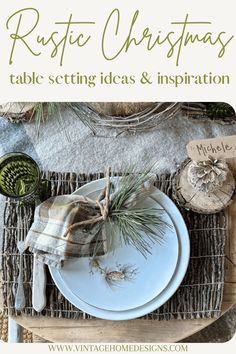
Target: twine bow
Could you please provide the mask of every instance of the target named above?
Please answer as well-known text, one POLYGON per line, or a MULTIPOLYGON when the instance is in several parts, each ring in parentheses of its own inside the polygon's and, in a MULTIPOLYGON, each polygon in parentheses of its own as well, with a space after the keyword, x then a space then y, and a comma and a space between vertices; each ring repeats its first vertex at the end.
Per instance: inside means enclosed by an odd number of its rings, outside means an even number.
POLYGON ((64 236, 65 237, 69 234, 70 234, 73 229, 81 226, 85 226, 92 225, 98 222, 106 220, 109 214, 110 194, 110 185, 111 187, 110 176, 111 169, 110 167, 106 169, 106 174, 105 174, 107 182, 106 186, 102 192, 99 196, 95 203, 99 208, 100 210, 100 214, 102 214, 98 217, 95 217, 88 220, 77 222, 68 227, 68 228, 64 236), (104 203, 101 203, 102 200, 104 200, 104 203))

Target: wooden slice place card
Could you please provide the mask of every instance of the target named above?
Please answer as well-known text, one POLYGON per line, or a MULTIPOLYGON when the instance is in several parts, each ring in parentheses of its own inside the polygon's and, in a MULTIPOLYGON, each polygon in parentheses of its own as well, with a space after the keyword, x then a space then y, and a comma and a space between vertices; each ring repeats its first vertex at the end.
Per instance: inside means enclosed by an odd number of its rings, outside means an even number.
POLYGON ((199 213, 209 214, 216 213, 226 208, 231 203, 235 190, 235 179, 226 161, 227 157, 236 157, 236 142, 235 137, 228 137, 195 141, 188 143, 187 150, 190 158, 183 162, 176 174, 174 183, 175 193, 175 198, 179 205, 199 213))

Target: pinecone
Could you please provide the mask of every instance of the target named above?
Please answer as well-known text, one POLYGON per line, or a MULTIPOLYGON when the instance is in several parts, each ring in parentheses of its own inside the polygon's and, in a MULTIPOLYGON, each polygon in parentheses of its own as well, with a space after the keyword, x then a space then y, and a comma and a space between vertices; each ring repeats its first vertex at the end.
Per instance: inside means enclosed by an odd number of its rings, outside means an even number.
POLYGON ((210 156, 209 156, 207 161, 198 161, 200 162, 193 161, 190 165, 188 172, 188 182, 198 190, 207 193, 213 192, 213 191, 222 186, 223 182, 227 179, 228 167, 225 161, 220 159, 216 159, 210 156))

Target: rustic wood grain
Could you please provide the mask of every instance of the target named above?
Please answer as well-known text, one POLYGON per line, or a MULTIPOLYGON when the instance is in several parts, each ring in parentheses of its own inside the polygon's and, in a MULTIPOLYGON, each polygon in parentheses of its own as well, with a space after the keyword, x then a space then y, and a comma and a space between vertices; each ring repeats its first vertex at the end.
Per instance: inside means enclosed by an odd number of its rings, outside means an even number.
POLYGON ((214 319, 205 319, 200 321, 192 320, 186 320, 182 321, 178 320, 165 321, 145 320, 116 321, 94 320, 75 320, 61 319, 45 318, 41 317, 33 321, 31 317, 22 317, 17 319, 18 322, 41 337, 53 342, 75 342, 87 342, 91 343, 100 342, 109 342, 113 343, 120 342, 147 342, 176 342, 184 338, 197 332, 203 328, 214 322, 214 319))
POLYGON ((205 192, 196 190, 198 189, 189 182, 189 169, 193 162, 188 158, 181 166, 177 174, 176 179, 176 198, 179 204, 184 207, 192 210, 199 213, 207 214, 211 214, 216 213, 224 209, 231 203, 232 199, 235 189, 235 180, 231 171, 228 171, 226 180, 223 185, 219 187, 211 193, 208 193, 207 198, 205 192))

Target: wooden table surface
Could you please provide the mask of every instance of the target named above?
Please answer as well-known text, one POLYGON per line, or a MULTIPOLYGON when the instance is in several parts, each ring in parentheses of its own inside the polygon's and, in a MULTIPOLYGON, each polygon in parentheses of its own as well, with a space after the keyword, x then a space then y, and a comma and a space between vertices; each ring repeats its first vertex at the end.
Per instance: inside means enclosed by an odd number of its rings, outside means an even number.
MULTIPOLYGON (((78 320, 47 318, 43 317, 41 318, 35 317, 19 316, 14 318, 17 322, 37 335, 50 341, 55 342, 137 342, 177 342, 201 330, 215 321, 217 319, 181 320, 161 321, 149 320, 109 321, 96 319, 92 320, 78 320)), ((227 213, 229 225, 229 235, 226 246, 225 282, 222 313, 227 312, 236 302, 236 196, 233 202, 228 208, 227 213)), ((236 159, 230 161, 236 173, 236 159)))

